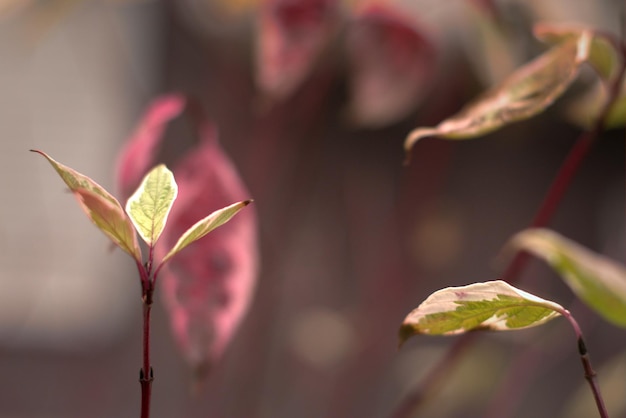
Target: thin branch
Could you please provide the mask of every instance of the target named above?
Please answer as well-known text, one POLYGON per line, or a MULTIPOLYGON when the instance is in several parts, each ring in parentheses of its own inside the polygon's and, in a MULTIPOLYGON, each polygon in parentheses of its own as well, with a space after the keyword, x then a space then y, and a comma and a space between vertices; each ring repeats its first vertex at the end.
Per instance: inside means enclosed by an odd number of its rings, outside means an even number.
MULTIPOLYGON (((595 123, 591 129, 582 133, 560 167, 544 199, 530 225, 532 227, 542 227, 547 226, 556 211, 580 166, 599 136, 604 130, 609 112, 618 98, 624 78, 626 67, 626 48, 625 44, 620 44, 619 52, 623 55, 616 75, 609 86, 609 95, 595 123)), ((447 354, 422 381, 421 385, 411 392, 393 413, 392 418, 407 418, 424 403, 425 398, 423 394, 432 392, 450 372, 473 342, 472 334, 464 334, 455 341, 447 354)), ((502 279, 514 284, 522 270, 526 267, 529 257, 527 253, 519 252, 509 264, 502 276, 502 279)))
POLYGON ((589 385, 592 392, 601 418, 609 418, 608 412, 607 412, 596 377, 596 372, 593 370, 582 332, 577 322, 568 310, 564 310, 561 314, 568 320, 574 329, 576 335, 579 353, 584 371, 584 375, 589 385))
POLYGON ((153 371, 150 362, 150 324, 151 310, 153 299, 153 292, 152 281, 148 280, 147 286, 143 286, 143 337, 142 341, 143 365, 140 371, 141 399, 141 418, 150 418, 151 389, 153 378, 153 371))

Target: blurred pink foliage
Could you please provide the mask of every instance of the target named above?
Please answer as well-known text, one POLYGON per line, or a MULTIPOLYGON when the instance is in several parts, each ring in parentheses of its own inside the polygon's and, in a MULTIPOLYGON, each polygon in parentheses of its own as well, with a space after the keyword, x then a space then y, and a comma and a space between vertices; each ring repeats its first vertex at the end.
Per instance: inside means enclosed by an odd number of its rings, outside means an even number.
POLYGON ((256 82, 260 90, 271 99, 285 99, 292 95, 321 62, 331 56, 330 52, 335 44, 339 44, 339 51, 346 54, 350 73, 350 97, 348 105, 352 122, 368 126, 384 126, 406 117, 425 96, 432 84, 437 54, 428 33, 420 24, 393 5, 373 3, 352 7, 344 14, 336 0, 268 0, 262 3, 257 20, 256 65, 256 82))
POLYGON ((347 52, 349 56, 351 71, 351 90, 350 109, 352 118, 357 122, 369 125, 386 125, 406 116, 421 100, 432 85, 436 54, 435 47, 418 25, 389 5, 371 4, 355 12, 347 40, 347 52))
POLYGON ((257 83, 263 92, 274 98, 281 99, 289 95, 306 78, 320 54, 331 38, 338 18, 338 6, 336 0, 268 0, 262 3, 257 25, 258 29, 257 62, 257 83))
MULTIPOLYGON (((221 356, 232 337, 248 307, 256 281, 258 257, 257 251, 256 216, 253 210, 245 210, 227 223, 177 254, 161 271, 160 287, 163 292, 165 304, 169 312, 174 336, 186 359, 198 377, 204 375, 215 361, 221 356)), ((233 165, 219 145, 214 125, 201 117, 197 126, 199 143, 174 163, 173 172, 178 185, 178 196, 170 213, 167 225, 155 249, 155 263, 159 262, 187 229, 212 212, 235 202, 249 198, 249 194, 233 165)), ((118 186, 125 200, 138 185, 143 175, 157 162, 157 151, 162 142, 165 125, 183 111, 188 102, 183 96, 171 95, 156 100, 149 108, 137 131, 120 154, 117 170, 118 186)))

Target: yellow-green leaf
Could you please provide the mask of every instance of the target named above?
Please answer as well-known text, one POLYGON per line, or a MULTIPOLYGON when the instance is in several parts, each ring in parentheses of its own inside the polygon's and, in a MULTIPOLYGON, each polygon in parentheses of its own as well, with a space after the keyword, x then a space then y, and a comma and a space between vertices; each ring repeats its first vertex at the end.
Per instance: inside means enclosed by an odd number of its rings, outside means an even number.
POLYGON ((546 261, 552 268, 556 270, 575 294, 589 306, 609 321, 621 327, 626 327, 626 268, 608 258, 595 253, 566 238, 551 230, 536 228, 520 232, 511 239, 509 246, 526 251, 546 261))
POLYGON ((143 240, 150 246, 154 246, 161 234, 166 224, 169 213, 177 195, 178 189, 173 174, 165 165, 161 164, 152 169, 144 178, 139 187, 129 199, 126 205, 126 211, 143 240))
POLYGON ((112 203, 90 190, 78 188, 74 192, 82 208, 94 224, 114 242, 118 246, 137 260, 141 262, 141 252, 137 242, 135 231, 130 220, 120 205, 112 203))
POLYGON ((421 127, 412 131, 405 140, 405 149, 407 153, 419 139, 430 136, 437 136, 449 139, 462 139, 473 138, 493 131, 513 122, 529 118, 541 112, 561 96, 577 76, 580 64, 588 59, 591 32, 586 31, 574 39, 567 39, 552 48, 534 60, 521 67, 513 73, 498 86, 488 91, 466 106, 457 114, 443 121, 435 127, 421 127))
POLYGON ((120 204, 117 200, 101 186, 90 178, 58 162, 42 151, 38 150, 30 150, 39 154, 46 158, 69 188, 73 192, 80 188, 88 190, 100 196, 110 202, 120 204))
POLYGON ((404 343, 410 337, 417 334, 438 335, 453 335, 475 330, 486 330, 501 331, 528 328, 542 324, 565 312, 564 308, 558 304, 541 298, 516 288, 501 280, 492 281, 442 289, 433 293, 422 303, 406 317, 400 330, 400 344, 404 343))
POLYGON ((100 185, 88 177, 58 162, 40 150, 30 150, 38 153, 47 159, 79 201, 82 208, 95 225, 103 231, 114 243, 139 261, 141 261, 141 253, 138 246, 132 223, 117 200, 100 185))
POLYGON ((227 222, 238 212, 243 208, 252 202, 252 200, 248 200, 236 203, 218 210, 212 213, 208 216, 200 220, 191 227, 180 237, 175 245, 163 259, 162 264, 169 260, 173 256, 192 243, 203 237, 211 231, 227 222))

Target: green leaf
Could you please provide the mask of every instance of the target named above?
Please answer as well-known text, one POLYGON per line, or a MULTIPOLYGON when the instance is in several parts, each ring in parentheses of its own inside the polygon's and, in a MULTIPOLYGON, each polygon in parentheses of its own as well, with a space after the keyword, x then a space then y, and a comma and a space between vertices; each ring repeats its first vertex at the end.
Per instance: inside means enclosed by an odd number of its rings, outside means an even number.
POLYGON ((140 235, 147 244, 152 247, 156 242, 160 236, 166 224, 169 213, 177 195, 178 189, 173 174, 165 165, 161 164, 152 169, 144 178, 140 186, 128 200, 126 206, 126 211, 140 235))
POLYGON ((138 245, 135 230, 130 220, 119 204, 115 204, 103 198, 99 195, 89 190, 80 188, 73 191, 78 200, 82 208, 94 224, 103 232, 118 246, 137 260, 141 262, 141 252, 138 245))
POLYGON ((432 294, 421 304, 406 317, 400 330, 400 344, 404 343, 410 337, 417 334, 440 335, 450 335, 459 334, 474 330, 491 330, 500 331, 527 328, 542 324, 565 312, 564 308, 558 304, 538 297, 516 288, 500 280, 457 287, 451 287, 439 290, 432 294))
POLYGON ((551 230, 537 228, 523 231, 513 237, 507 247, 511 247, 524 250, 546 261, 564 280, 576 295, 588 305, 610 322, 621 327, 626 327, 626 268, 619 264, 603 256, 597 254, 562 236, 551 230))
POLYGON ((430 136, 437 136, 449 139, 462 139, 473 138, 493 131, 511 123, 529 118, 541 112, 559 98, 577 76, 579 67, 588 58, 591 33, 586 31, 576 38, 566 40, 520 68, 513 73, 498 86, 485 93, 466 106, 457 114, 443 121, 435 127, 421 127, 412 131, 405 140, 405 149, 407 153, 419 139, 430 136))
POLYGON ((199 221, 187 230, 179 239, 175 245, 163 259, 161 264, 163 264, 185 247, 203 237, 211 231, 227 222, 238 212, 243 208, 252 202, 252 200, 247 200, 245 201, 239 202, 223 208, 212 213, 199 221))
POLYGON ((88 177, 56 161, 42 151, 36 150, 30 150, 38 153, 47 159, 76 197, 81 207, 96 226, 104 232, 115 244, 128 253, 138 261, 141 261, 141 254, 132 223, 117 200, 101 186, 88 177))

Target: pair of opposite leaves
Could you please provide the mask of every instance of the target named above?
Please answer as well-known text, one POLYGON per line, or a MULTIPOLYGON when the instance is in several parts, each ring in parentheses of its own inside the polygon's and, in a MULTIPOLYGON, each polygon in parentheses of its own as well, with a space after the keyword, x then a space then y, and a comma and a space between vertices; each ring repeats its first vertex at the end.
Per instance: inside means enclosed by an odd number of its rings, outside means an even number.
POLYGON ((233 166, 218 144, 214 127, 203 119, 198 127, 199 144, 175 163, 173 173, 162 164, 154 167, 167 123, 184 111, 188 101, 180 95, 169 95, 156 100, 147 111, 135 132, 120 154, 116 174, 122 200, 128 199, 125 212, 117 200, 91 179, 57 162, 42 152, 72 191, 91 220, 117 245, 133 257, 140 267, 143 262, 135 231, 144 239, 153 257, 153 278, 157 273, 175 338, 196 377, 202 377, 223 352, 247 309, 256 279, 257 270, 256 219, 254 211, 247 209, 228 221, 249 203, 247 191, 233 166))

